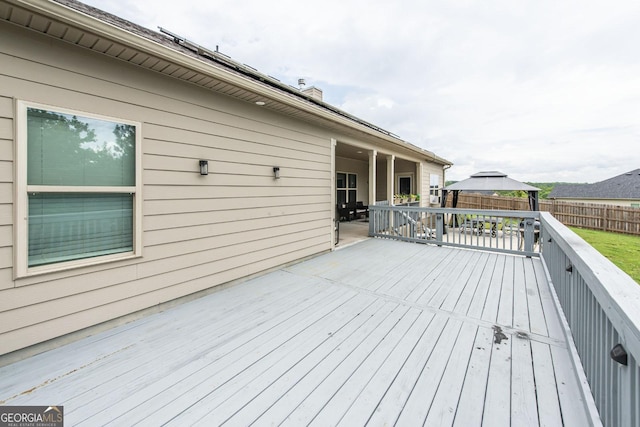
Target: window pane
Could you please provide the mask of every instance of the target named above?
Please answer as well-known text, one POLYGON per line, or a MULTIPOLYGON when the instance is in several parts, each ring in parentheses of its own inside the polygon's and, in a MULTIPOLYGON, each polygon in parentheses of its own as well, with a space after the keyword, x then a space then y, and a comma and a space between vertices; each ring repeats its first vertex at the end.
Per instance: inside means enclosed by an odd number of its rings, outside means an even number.
POLYGON ((57 193, 55 194, 29 194, 29 243, 28 266, 34 266, 124 252, 133 251, 133 194, 81 194, 57 193))
POLYGON ((135 186, 135 126, 32 108, 27 108, 28 185, 102 186, 135 186))
POLYGON ((411 188, 411 178, 409 177, 400 177, 399 180, 399 193, 402 194, 407 194, 407 195, 412 193, 411 188))
POLYGON ((353 203, 355 203, 356 202, 357 194, 356 190, 349 190, 348 193, 348 202, 353 203))
POLYGON ((346 188, 346 174, 344 173, 337 173, 336 186, 338 188, 346 188))
POLYGON ((348 181, 349 187, 350 188, 357 188, 357 175, 353 174, 349 174, 348 177, 349 183, 348 181))
POLYGON ((342 204, 347 202, 346 197, 347 197, 346 190, 338 190, 337 193, 337 204, 342 204))

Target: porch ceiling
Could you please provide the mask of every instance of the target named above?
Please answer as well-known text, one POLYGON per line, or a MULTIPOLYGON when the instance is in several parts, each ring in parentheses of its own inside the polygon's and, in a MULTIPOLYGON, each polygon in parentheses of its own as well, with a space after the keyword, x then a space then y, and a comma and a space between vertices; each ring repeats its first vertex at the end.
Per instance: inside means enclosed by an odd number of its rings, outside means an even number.
POLYGON ((364 149, 351 145, 339 142, 338 142, 336 146, 336 156, 366 162, 368 162, 369 158, 369 150, 364 149))

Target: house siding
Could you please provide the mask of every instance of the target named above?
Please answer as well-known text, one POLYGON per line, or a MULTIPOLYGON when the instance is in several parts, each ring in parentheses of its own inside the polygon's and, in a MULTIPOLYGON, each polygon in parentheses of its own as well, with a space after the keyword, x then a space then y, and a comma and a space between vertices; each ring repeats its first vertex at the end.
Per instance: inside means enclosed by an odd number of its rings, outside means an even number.
POLYGON ((428 162, 423 162, 422 173, 422 179, 421 206, 429 207, 430 206, 439 206, 439 203, 430 203, 430 175, 438 175, 440 180, 440 192, 439 196, 442 196, 442 189, 445 185, 445 174, 442 166, 433 164, 428 162))
POLYGON ((0 82, 0 306, 0 355, 125 315, 331 249, 331 140, 333 133, 179 81, 153 73, 0 22, 0 61, 4 67, 0 82), (13 165, 15 99, 50 105, 142 123, 143 175, 143 257, 14 279, 13 264, 13 165), (203 177, 198 174, 198 159, 209 159, 210 175, 203 177), (274 180, 272 166, 280 166, 282 179, 274 180))
MULTIPOLYGON (((392 156, 416 175, 416 184, 428 189, 428 182, 417 175, 442 166, 426 163, 419 167, 424 155, 400 142, 375 133, 362 132, 338 114, 335 121, 308 111, 299 117, 297 104, 278 101, 293 117, 206 89, 202 85, 215 88, 219 82, 186 69, 191 61, 178 66, 115 43, 108 50, 124 62, 0 20, 0 270, 0 355, 131 315, 157 309, 160 305, 214 289, 224 284, 332 249, 336 170, 358 173, 358 200, 368 201, 369 163, 351 159, 334 159, 334 141, 373 150, 384 147, 379 156, 392 156), (19 277, 15 266, 16 134, 17 100, 139 123, 142 141, 142 190, 135 195, 142 198, 142 249, 140 257, 19 277), (209 176, 200 176, 198 166, 198 159, 209 160, 209 176), (141 64, 156 61, 155 72, 133 64, 141 64), (280 167, 280 179, 273 178, 273 166, 280 167), (197 85, 183 81, 190 77, 197 85)), ((63 37, 90 48, 105 43, 70 27, 63 37)), ((377 192, 386 191, 385 162, 378 157, 377 192)), ((243 97, 252 90, 243 87, 243 97)))
POLYGON ((13 236, 13 154, 13 102, 12 98, 0 96, 0 291, 13 287, 12 278, 13 236))

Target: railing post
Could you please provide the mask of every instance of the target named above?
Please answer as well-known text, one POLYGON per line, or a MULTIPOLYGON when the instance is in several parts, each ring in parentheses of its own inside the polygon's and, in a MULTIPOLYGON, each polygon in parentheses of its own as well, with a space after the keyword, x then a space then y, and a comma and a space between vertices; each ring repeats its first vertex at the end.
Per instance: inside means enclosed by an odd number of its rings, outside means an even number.
POLYGON ((378 211, 375 209, 369 209, 369 237, 373 237, 375 228, 376 218, 378 211))
POLYGON ((524 250, 527 252, 533 252, 534 246, 534 221, 531 217, 524 220, 524 250))
POLYGON ((437 213, 436 216, 436 240, 440 242, 443 240, 444 226, 444 214, 442 213, 437 213))

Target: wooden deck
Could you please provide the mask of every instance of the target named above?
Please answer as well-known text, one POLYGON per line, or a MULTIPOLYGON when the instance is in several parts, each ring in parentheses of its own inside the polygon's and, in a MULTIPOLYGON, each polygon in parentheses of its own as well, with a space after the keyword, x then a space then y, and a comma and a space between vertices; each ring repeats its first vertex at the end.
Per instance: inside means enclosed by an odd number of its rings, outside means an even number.
POLYGON ((174 425, 290 425, 349 426, 370 425, 497 426, 560 425, 581 426, 590 424, 540 259, 375 239, 371 239, 256 278, 194 301, 4 367, 0 369, 0 405, 64 405, 66 425, 156 425, 167 423, 174 425))

